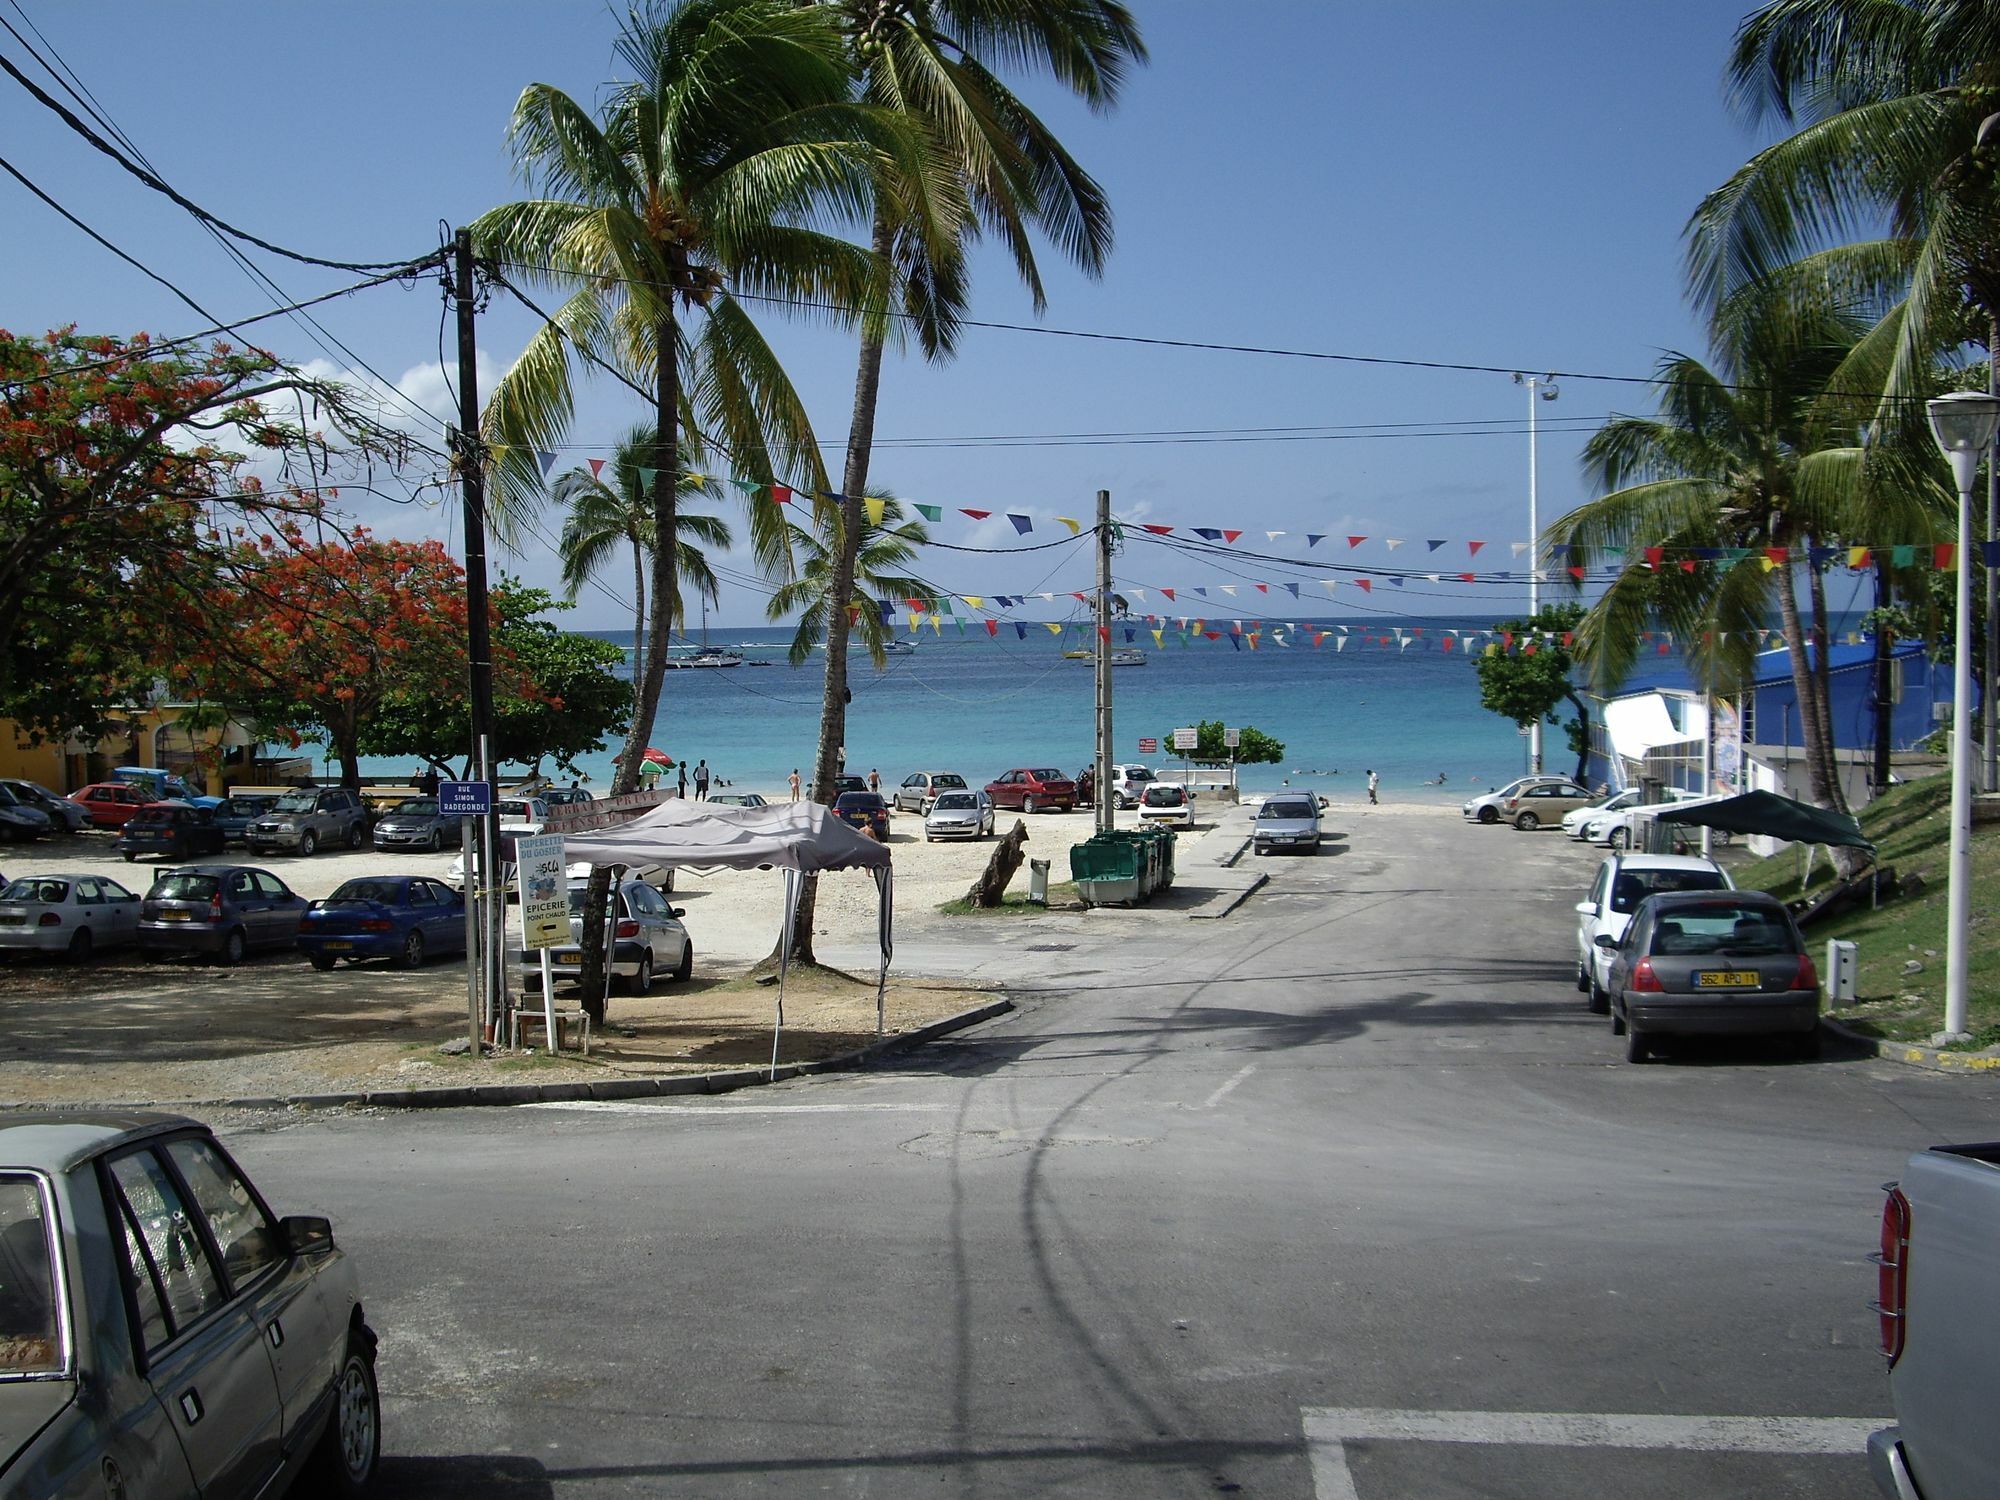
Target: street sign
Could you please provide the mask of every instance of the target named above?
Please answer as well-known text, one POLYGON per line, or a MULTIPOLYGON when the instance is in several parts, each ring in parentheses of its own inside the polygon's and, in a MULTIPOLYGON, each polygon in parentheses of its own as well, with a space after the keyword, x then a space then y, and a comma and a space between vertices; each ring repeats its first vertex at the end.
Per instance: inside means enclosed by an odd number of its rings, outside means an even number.
POLYGON ((568 889, 565 876, 564 839, 559 834, 519 837, 514 842, 524 950, 533 950, 562 945, 570 941, 568 889))
POLYGON ((1240 743, 1241 731, 1237 728, 1226 727, 1224 731, 1224 741, 1225 747, 1233 749, 1239 747, 1240 743))
POLYGON ((1157 754, 1159 749, 1158 739, 1153 737, 1141 737, 1138 741, 1138 753, 1144 755, 1157 754))
POLYGON ((442 781, 438 787, 439 814, 449 817, 485 817, 491 813, 491 788, 489 783, 482 781, 442 781))
POLYGON ((1173 731, 1173 748, 1177 751, 1184 751, 1196 749, 1198 742, 1198 730, 1192 727, 1181 727, 1173 731))

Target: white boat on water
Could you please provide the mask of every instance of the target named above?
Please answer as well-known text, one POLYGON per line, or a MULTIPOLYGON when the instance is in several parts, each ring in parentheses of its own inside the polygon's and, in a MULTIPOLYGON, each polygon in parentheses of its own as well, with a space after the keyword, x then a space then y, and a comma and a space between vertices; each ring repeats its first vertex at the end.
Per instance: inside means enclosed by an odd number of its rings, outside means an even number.
POLYGON ((670 654, 666 664, 671 669, 710 669, 742 667, 745 659, 739 652, 720 647, 713 647, 708 643, 706 623, 706 605, 704 601, 702 613, 702 642, 700 648, 692 653, 676 657, 670 654))
MULTIPOLYGON (((1139 647, 1114 648, 1110 653, 1109 661, 1112 666, 1145 666, 1148 662, 1147 654, 1139 647)), ((1086 650, 1072 650, 1063 652, 1066 658, 1081 661, 1095 661, 1095 652, 1086 650)))

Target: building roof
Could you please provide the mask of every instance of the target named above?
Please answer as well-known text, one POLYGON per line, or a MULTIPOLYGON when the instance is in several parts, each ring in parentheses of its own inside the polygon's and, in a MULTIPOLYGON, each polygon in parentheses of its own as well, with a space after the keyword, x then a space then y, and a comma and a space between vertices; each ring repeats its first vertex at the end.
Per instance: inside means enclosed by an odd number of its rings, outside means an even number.
MULTIPOLYGON (((1597 695, 1608 699, 1629 697, 1659 691, 1697 693, 1701 690, 1684 661, 1677 653, 1642 661, 1612 693, 1597 695)), ((1789 650, 1782 647, 1757 653, 1753 684, 1759 686, 1790 681, 1791 671, 1789 650)), ((1829 669, 1836 672, 1873 663, 1875 650, 1872 639, 1865 639, 1859 644, 1836 643, 1829 652, 1829 669)), ((1922 655, 1927 648, 1923 642, 1897 642, 1891 649, 1892 659, 1906 659, 1922 655)))

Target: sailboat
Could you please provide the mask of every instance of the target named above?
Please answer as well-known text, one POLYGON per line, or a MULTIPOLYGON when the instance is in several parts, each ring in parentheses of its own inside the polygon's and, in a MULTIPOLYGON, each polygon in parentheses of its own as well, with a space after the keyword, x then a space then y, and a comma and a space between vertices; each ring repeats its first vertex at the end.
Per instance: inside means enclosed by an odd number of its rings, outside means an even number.
POLYGON ((702 606, 701 647, 694 653, 677 658, 669 657, 668 666, 680 669, 707 668, 731 668, 744 666, 744 658, 740 653, 722 648, 709 646, 706 625, 706 605, 704 600, 702 606))

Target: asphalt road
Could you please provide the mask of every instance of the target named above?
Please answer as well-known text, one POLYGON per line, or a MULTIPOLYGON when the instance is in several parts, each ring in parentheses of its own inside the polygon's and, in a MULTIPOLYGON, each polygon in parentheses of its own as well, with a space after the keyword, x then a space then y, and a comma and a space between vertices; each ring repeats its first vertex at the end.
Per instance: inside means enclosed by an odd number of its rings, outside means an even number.
MULTIPOLYGON (((1922 1145, 1993 1136, 2000 1083, 1848 1058, 1798 1064, 1757 1045, 1696 1048, 1635 1068, 1571 986, 1571 911, 1595 859, 1558 836, 1367 812, 1335 815, 1343 836, 1317 859, 1264 860, 1272 882, 1224 922, 1072 924, 1058 951, 1035 952, 1018 1013, 875 1071, 686 1103, 330 1118, 234 1132, 233 1144, 283 1209, 323 1208, 359 1261, 382 1348, 389 1495, 787 1496, 1492 1497, 1870 1497, 1858 1436, 1888 1411, 1869 1302, 1881 1183, 1922 1145)), ((977 940, 1021 951, 1033 938, 988 927, 977 940)))

